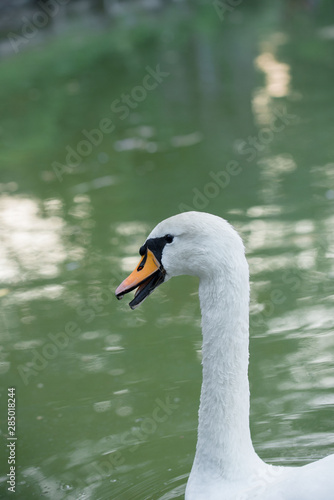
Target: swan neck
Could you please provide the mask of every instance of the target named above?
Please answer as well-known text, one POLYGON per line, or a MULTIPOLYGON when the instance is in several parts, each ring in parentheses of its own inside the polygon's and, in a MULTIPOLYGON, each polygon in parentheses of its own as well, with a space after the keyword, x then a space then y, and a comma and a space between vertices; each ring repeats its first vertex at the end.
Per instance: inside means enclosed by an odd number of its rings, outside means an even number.
POLYGON ((206 468, 212 473, 228 478, 239 476, 249 468, 248 464, 253 461, 255 453, 252 445, 249 427, 249 393, 248 370, 249 336, 249 281, 247 264, 245 259, 241 267, 224 274, 216 274, 208 279, 204 278, 200 280, 199 292, 202 317, 202 331, 203 337, 202 354, 203 376, 199 414, 198 439, 194 467, 202 471, 206 468))

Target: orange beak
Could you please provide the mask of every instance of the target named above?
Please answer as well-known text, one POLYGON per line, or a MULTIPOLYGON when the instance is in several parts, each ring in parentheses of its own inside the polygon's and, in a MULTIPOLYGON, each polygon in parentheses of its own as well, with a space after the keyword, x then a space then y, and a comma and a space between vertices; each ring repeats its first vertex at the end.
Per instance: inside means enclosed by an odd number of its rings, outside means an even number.
POLYGON ((115 292, 117 298, 120 299, 127 293, 137 288, 135 297, 129 304, 132 309, 136 308, 156 287, 164 281, 165 273, 163 267, 156 258, 151 250, 147 249, 145 254, 137 267, 117 288, 115 292))

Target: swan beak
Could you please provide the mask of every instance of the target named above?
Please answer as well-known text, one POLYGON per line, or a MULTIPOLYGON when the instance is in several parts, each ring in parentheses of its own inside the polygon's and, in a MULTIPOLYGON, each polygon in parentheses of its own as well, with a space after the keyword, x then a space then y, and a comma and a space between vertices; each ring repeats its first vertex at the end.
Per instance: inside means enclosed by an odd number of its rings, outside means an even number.
POLYGON ((134 271, 118 286, 115 292, 117 299, 122 299, 125 294, 137 288, 134 299, 129 304, 131 309, 135 309, 154 289, 164 281, 166 272, 151 250, 147 249, 145 254, 134 271))

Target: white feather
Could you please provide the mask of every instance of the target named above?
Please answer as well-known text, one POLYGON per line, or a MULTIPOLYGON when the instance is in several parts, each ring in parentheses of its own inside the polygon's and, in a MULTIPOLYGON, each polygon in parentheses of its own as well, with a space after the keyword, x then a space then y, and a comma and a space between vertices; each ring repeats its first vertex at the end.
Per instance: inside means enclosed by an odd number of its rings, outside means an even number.
POLYGON ((202 318, 203 345, 202 349, 203 377, 199 413, 198 436, 195 458, 186 488, 185 500, 334 500, 334 455, 299 468, 273 466, 265 463, 257 456, 252 444, 249 426, 248 346, 249 340, 249 273, 242 240, 228 222, 210 214, 195 212, 187 212, 170 218, 158 224, 148 237, 153 238, 171 234, 175 237, 173 242, 165 246, 162 256, 162 263, 167 273, 167 279, 182 274, 198 275, 199 279, 199 293, 202 318))

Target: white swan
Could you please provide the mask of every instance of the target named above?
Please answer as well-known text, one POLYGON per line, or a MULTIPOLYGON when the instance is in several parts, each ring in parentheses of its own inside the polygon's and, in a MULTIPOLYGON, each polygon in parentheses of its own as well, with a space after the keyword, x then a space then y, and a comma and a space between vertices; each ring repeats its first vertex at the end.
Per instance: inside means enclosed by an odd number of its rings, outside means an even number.
POLYGON ((274 466, 264 463, 255 452, 250 436, 249 421, 248 347, 249 339, 249 273, 242 240, 228 222, 214 215, 196 212, 186 212, 163 221, 155 227, 140 250, 142 260, 133 272, 116 290, 116 296, 121 299, 125 293, 137 288, 136 294, 130 305, 134 309, 161 283, 172 277, 184 274, 199 276, 199 294, 202 317, 203 346, 202 350, 203 378, 200 401, 197 445, 195 457, 186 489, 185 500, 334 500, 334 454, 300 468, 274 466))

